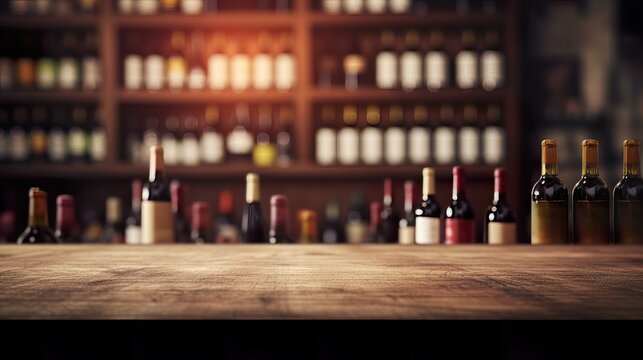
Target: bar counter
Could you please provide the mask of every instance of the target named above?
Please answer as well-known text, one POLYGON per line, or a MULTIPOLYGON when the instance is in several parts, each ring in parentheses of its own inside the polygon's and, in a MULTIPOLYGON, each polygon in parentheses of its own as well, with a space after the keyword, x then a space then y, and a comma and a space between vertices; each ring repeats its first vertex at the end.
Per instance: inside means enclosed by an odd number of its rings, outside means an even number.
POLYGON ((0 318, 210 318, 225 319, 248 318, 367 318, 512 319, 643 318, 643 246, 496 246, 302 245, 174 245, 137 246, 101 245, 0 245, 0 318))

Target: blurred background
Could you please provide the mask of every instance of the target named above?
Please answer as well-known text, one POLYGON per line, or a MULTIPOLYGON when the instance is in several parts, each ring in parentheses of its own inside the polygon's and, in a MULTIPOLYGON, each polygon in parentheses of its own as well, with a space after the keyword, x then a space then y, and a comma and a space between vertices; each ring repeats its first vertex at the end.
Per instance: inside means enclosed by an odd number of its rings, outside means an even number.
POLYGON ((403 217, 403 181, 415 180, 416 203, 420 198, 421 168, 432 165, 436 170, 439 202, 444 210, 451 195, 451 166, 464 165, 467 172, 467 196, 473 204, 480 235, 484 213, 493 196, 493 168, 501 165, 509 170, 508 200, 517 216, 520 240, 527 243, 530 187, 540 174, 540 140, 546 137, 559 140, 560 175, 570 189, 580 176, 580 142, 586 137, 600 140, 601 174, 611 188, 621 176, 622 141, 627 138, 643 139, 643 31, 640 0, 533 1, 501 0, 44 0, 2 1, 0 22, 0 241, 13 241, 26 224, 28 188, 39 185, 49 193, 50 223, 54 222, 56 195, 74 194, 84 240, 100 241, 107 217, 124 227, 132 204, 132 179, 146 179, 149 145, 163 144, 169 179, 178 179, 189 188, 178 207, 189 223, 190 203, 202 200, 209 203, 214 217, 238 225, 244 200, 245 174, 252 171, 260 174, 263 212, 268 219, 270 194, 288 195, 293 235, 299 234, 298 210, 315 210, 322 242, 325 229, 353 222, 368 223, 370 201, 382 201, 384 178, 393 178, 393 208, 403 217), (107 215, 106 198, 119 198, 111 204, 107 215))

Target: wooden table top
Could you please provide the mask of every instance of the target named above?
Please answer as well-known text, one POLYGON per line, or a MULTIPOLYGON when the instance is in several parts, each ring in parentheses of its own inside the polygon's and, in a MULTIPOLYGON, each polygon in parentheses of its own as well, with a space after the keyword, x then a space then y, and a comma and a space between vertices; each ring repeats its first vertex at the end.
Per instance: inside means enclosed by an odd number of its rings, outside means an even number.
POLYGON ((298 245, 169 245, 139 246, 101 245, 0 245, 0 318, 446 318, 504 319, 543 318, 643 318, 643 246, 496 246, 298 245))

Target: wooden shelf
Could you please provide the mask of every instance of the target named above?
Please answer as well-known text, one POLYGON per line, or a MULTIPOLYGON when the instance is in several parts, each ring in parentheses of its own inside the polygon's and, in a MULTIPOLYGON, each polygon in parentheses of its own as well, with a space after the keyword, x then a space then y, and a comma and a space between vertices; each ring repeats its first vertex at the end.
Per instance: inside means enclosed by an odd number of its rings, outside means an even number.
POLYGON ((0 28, 82 28, 98 27, 98 17, 94 15, 70 15, 60 16, 52 15, 32 16, 10 15, 2 15, 0 18, 0 28))
POLYGON ((502 90, 497 90, 490 92, 479 89, 464 90, 458 89, 447 89, 434 92, 424 89, 416 90, 412 92, 408 92, 398 89, 387 90, 374 88, 362 88, 355 90, 349 90, 339 87, 331 88, 316 88, 311 91, 311 99, 318 101, 381 101, 384 99, 387 101, 424 101, 449 102, 453 101, 460 102, 464 102, 503 101, 506 92, 502 90))
POLYGON ((234 92, 230 90, 218 91, 201 90, 197 91, 184 90, 180 91, 172 91, 166 90, 154 92, 146 91, 134 91, 122 90, 118 92, 118 100, 123 104, 163 104, 192 103, 235 102, 243 101, 250 102, 286 102, 294 100, 294 94, 291 92, 281 92, 273 90, 267 91, 259 91, 251 90, 240 92, 234 92))
POLYGON ((0 92, 0 102, 8 103, 19 102, 71 102, 88 102, 99 101, 100 91, 66 90, 61 90, 25 91, 18 90, 14 91, 0 92))
POLYGON ((494 15, 478 14, 459 14, 455 12, 431 12, 424 14, 417 15, 411 14, 393 15, 359 14, 354 15, 346 14, 333 15, 333 14, 316 13, 311 16, 311 22, 314 27, 376 27, 381 28, 382 26, 393 27, 401 27, 418 26, 422 27, 439 25, 458 26, 465 25, 469 26, 502 24, 502 16, 498 14, 494 15))
POLYGON ((118 27, 127 29, 131 28, 135 29, 144 28, 166 28, 170 29, 181 28, 217 28, 221 27, 230 28, 255 28, 259 29, 270 28, 292 28, 295 21, 294 15, 286 13, 276 12, 263 12, 254 11, 250 12, 229 12, 214 14, 188 15, 178 14, 144 15, 116 15, 115 20, 118 27))
MULTIPOLYGON (((420 178, 422 166, 418 165, 386 166, 320 166, 313 164, 297 163, 287 167, 258 167, 250 164, 234 163, 219 165, 181 166, 168 166, 168 174, 171 178, 212 180, 225 179, 238 179, 242 181, 245 174, 249 172, 255 172, 266 179, 328 180, 339 181, 362 179, 375 179, 380 180, 386 177, 392 177, 397 179, 420 178)), ((116 163, 112 164, 0 164, 0 178, 27 179, 75 179, 79 180, 96 179, 129 179, 137 177, 145 177, 147 173, 147 166, 137 164, 116 163)), ((466 167, 468 178, 492 181, 494 167, 486 165, 474 165, 466 167)), ((434 166, 438 178, 451 179, 451 166, 434 166)))

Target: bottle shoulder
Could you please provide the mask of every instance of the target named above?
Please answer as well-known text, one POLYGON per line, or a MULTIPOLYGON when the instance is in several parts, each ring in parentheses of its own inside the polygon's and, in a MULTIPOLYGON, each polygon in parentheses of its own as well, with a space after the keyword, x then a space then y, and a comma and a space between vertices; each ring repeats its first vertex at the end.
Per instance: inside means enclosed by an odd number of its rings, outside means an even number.
POLYGON ((567 201, 569 197, 568 189, 559 177, 555 176, 541 176, 533 186, 531 196, 533 201, 567 201))
POLYGON ((18 238, 17 241, 18 244, 39 244, 50 243, 48 244, 57 243, 61 242, 55 237, 53 233, 49 228, 45 227, 27 227, 18 238))
POLYGON ((458 218, 473 219, 474 215, 473 209, 470 203, 466 199, 462 198, 453 199, 450 203, 446 210, 445 215, 448 218, 458 218))
POLYGON ((643 201, 643 180, 641 177, 625 176, 618 182, 614 189, 614 200, 634 200, 643 201))
POLYGON ((416 217, 440 217, 441 209, 439 204, 432 196, 428 199, 423 201, 415 208, 414 213, 416 217))
POLYGON ((602 200, 609 200, 609 190, 604 180, 597 176, 583 176, 579 180, 574 187, 573 192, 573 201, 582 200, 587 200, 591 201, 602 200))
POLYGON ((499 203, 494 203, 489 206, 485 215, 485 221, 490 222, 515 222, 515 218, 512 209, 504 202, 497 202, 499 203))

